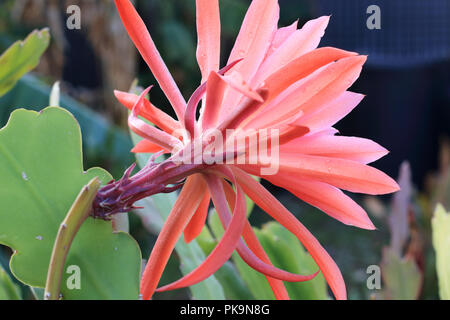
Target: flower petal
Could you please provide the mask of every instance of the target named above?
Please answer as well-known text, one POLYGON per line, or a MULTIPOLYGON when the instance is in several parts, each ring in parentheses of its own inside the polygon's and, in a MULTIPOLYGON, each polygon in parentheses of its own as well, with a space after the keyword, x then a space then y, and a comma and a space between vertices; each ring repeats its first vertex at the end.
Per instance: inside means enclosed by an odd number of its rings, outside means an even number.
POLYGON ((221 31, 219 5, 218 0, 196 0, 197 32, 198 36, 197 53, 197 59, 202 75, 202 82, 206 81, 209 76, 211 71, 219 71, 220 55, 220 35, 221 31))
POLYGON ((131 151, 131 152, 136 153, 150 153, 152 154, 160 152, 164 152, 166 153, 170 151, 165 149, 160 147, 160 146, 149 141, 144 139, 144 140, 139 141, 136 145, 131 151))
POLYGON ((257 73, 251 82, 253 86, 257 86, 261 82, 273 73, 281 68, 293 60, 317 48, 328 24, 330 16, 324 16, 310 21, 308 21, 301 30, 296 30, 278 49, 266 58, 259 68, 257 73))
POLYGON ((298 25, 298 20, 297 20, 290 25, 285 27, 279 28, 275 33, 270 47, 267 52, 266 57, 266 58, 269 56, 283 44, 297 29, 298 25))
POLYGON ((312 135, 295 139, 284 145, 280 146, 280 157, 287 153, 294 154, 301 154, 316 155, 325 157, 345 159, 359 162, 365 164, 373 162, 385 156, 388 152, 386 149, 371 140, 362 138, 341 136, 319 135, 312 135))
POLYGON ((332 126, 352 111, 362 100, 365 96, 364 95, 348 91, 345 91, 335 99, 312 111, 306 115, 298 119, 297 124, 307 126, 312 132, 316 132, 332 126))
POLYGON ((142 278, 141 285, 141 293, 144 300, 150 299, 155 291, 164 269, 175 246, 181 234, 194 213, 197 209, 203 196, 200 186, 205 184, 202 178, 196 174, 188 178, 166 222, 165 222, 153 248, 142 278))
MULTIPOLYGON (((250 124, 253 128, 257 128, 271 126, 282 120, 295 116, 300 109, 306 115, 318 109, 337 98, 354 83, 359 76, 363 65, 366 60, 366 56, 354 56, 341 59, 328 65, 321 70, 311 75, 307 78, 298 81, 277 97, 264 108, 259 113, 250 124)), ((269 87, 269 101, 272 94, 269 87)))
MULTIPOLYGON (((245 196, 241 188, 237 185, 237 199, 234 210, 232 219, 226 227, 226 230, 218 244, 211 253, 204 261, 201 265, 187 275, 175 282, 158 289, 158 291, 166 291, 185 287, 193 285, 207 278, 217 271, 231 256, 235 249, 240 239, 245 224, 246 216, 246 203, 245 196)), ((222 185, 219 179, 206 177, 207 183, 210 190, 213 201, 215 205, 219 205, 218 199, 224 191, 221 189, 222 185)), ((228 207, 220 209, 224 209, 228 210, 228 207)))
POLYGON ((270 215, 282 225, 296 236, 305 247, 319 267, 337 299, 347 299, 345 283, 341 273, 337 265, 313 235, 269 192, 260 184, 247 174, 238 168, 232 167, 234 173, 238 182, 242 187, 247 195, 263 210, 270 215))
MULTIPOLYGON (((253 0, 244 19, 242 26, 231 53, 228 62, 229 63, 238 59, 244 58, 243 63, 236 67, 235 71, 240 73, 244 81, 248 82, 255 75, 258 68, 262 62, 270 45, 274 35, 277 29, 277 25, 279 17, 279 8, 277 0, 253 0)), ((239 103, 242 98, 242 94, 233 90, 228 89, 225 95, 224 104, 227 108, 221 111, 224 117, 239 103)), ((224 119, 221 114, 220 119, 224 119)))
POLYGON ((206 186, 205 186, 203 191, 204 195, 202 200, 197 210, 189 222, 184 231, 184 239, 186 243, 189 243, 196 238, 202 231, 206 221, 211 197, 209 192, 206 186))
MULTIPOLYGON (((391 193, 399 190, 398 184, 391 178, 381 171, 372 167, 350 160, 300 154, 280 154, 279 161, 279 170, 277 176, 281 179, 288 179, 291 177, 305 178, 322 182, 333 185, 341 189, 357 193, 362 193, 374 195, 385 194, 391 193)), ((251 174, 259 175, 259 165, 248 165, 239 166, 251 174)))
POLYGON ((183 119, 184 111, 186 107, 186 103, 181 93, 159 53, 144 23, 130 1, 128 0, 114 0, 123 23, 130 37, 143 58, 146 62, 163 90, 175 111, 179 120, 183 119))
MULTIPOLYGON (((317 275, 319 271, 311 275, 302 275, 291 273, 273 266, 261 245, 252 228, 247 219, 243 232, 243 236, 246 242, 249 243, 249 247, 253 247, 255 249, 249 249, 244 242, 240 240, 237 247, 237 251, 240 256, 250 267, 263 274, 272 278, 284 281, 293 282, 302 282, 311 280, 317 275), (260 258, 252 251, 254 250, 262 256, 262 258, 260 258)), ((234 200, 235 196, 232 188, 228 183, 224 182, 223 184, 228 202, 230 205, 234 204, 234 200)), ((225 221, 231 219, 225 216, 218 211, 219 217, 225 221)))
POLYGON ((374 230, 375 227, 365 211, 354 201, 340 190, 325 183, 293 177, 293 176, 280 178, 276 176, 267 177, 270 182, 287 190, 304 201, 316 207, 327 214, 345 224, 363 229, 374 230))
MULTIPOLYGON (((146 99, 144 99, 144 105, 140 110, 139 115, 154 124, 162 130, 170 134, 181 127, 178 121, 175 120, 164 112, 156 107, 152 104, 146 99)), ((137 95, 129 93, 115 90, 114 93, 119 102, 123 105, 131 111, 139 98, 137 95)))
POLYGON ((177 145, 181 143, 179 140, 165 132, 158 129, 146 123, 137 117, 140 111, 140 110, 144 104, 145 96, 149 91, 152 88, 150 87, 141 93, 129 116, 128 121, 129 126, 132 131, 143 138, 148 140, 158 145, 162 148, 168 150, 173 150, 177 145))
POLYGON ((343 50, 330 47, 324 47, 315 50, 303 55, 289 63, 269 76, 264 82, 264 86, 269 90, 271 99, 275 97, 294 83, 303 78, 304 78, 320 68, 332 62, 348 57, 357 55, 354 53, 343 50))

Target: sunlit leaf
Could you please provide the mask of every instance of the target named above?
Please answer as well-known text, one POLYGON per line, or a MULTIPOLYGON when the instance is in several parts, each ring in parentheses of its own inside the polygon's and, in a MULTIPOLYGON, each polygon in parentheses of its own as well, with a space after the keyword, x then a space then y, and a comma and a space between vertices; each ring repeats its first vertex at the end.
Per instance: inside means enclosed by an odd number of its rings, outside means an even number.
POLYGON ((446 212, 446 211, 442 205, 438 205, 435 211, 432 221, 433 239, 433 243, 436 253, 436 265, 439 282, 439 291, 441 299, 450 300, 450 214, 446 212))
MULTIPOLYGON (((58 228, 82 187, 94 177, 98 177, 104 184, 112 178, 108 173, 98 167, 85 172, 82 165, 81 136, 79 125, 70 113, 58 107, 50 107, 39 113, 20 109, 13 112, 8 123, 0 132, 0 201, 3 205, 0 209, 0 243, 9 246, 15 252, 10 261, 11 270, 15 277, 24 283, 34 287, 44 287, 51 253, 58 228)), ((65 271, 71 266, 78 266, 80 271, 81 289, 72 288, 67 281, 72 274, 65 272, 62 282, 61 291, 65 299, 138 299, 141 257, 139 247, 129 234, 121 232, 113 233, 112 223, 89 218, 82 226, 73 243, 66 261, 65 271)))
POLYGON ((24 41, 18 41, 15 43, 6 51, 0 56, 0 97, 10 90, 22 76, 33 69, 38 65, 41 55, 44 53, 48 46, 50 41, 50 34, 48 29, 34 30, 24 41))
POLYGON ((400 257, 392 248, 385 248, 383 251, 383 259, 381 268, 384 285, 383 290, 385 299, 394 300, 414 300, 418 298, 422 283, 422 275, 415 261, 409 257, 400 257))
POLYGON ((21 295, 19 287, 15 284, 3 268, 0 265, 0 300, 21 300, 21 295))

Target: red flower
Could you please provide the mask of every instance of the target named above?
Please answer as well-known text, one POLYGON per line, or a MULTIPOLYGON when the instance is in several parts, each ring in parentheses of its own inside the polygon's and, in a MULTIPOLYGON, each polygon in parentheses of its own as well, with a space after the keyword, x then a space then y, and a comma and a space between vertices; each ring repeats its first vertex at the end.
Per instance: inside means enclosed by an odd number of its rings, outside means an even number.
POLYGON ((200 266, 182 279, 158 290, 168 290, 192 285, 209 277, 229 259, 234 250, 253 268, 265 274, 276 298, 287 300, 288 296, 282 281, 305 281, 315 276, 297 275, 275 268, 261 246, 245 216, 245 193, 249 196, 257 205, 295 235, 315 260, 337 299, 346 299, 345 283, 337 265, 310 232, 272 195, 251 176, 259 176, 285 189, 343 223, 366 229, 375 229, 364 210, 340 190, 371 194, 385 194, 399 190, 396 182, 381 172, 367 165, 387 154, 386 150, 370 140, 353 137, 336 136, 337 131, 331 127, 351 111, 363 99, 363 95, 347 91, 359 75, 366 58, 355 53, 328 47, 316 49, 330 18, 322 17, 308 22, 301 29, 297 29, 297 23, 278 29, 279 8, 277 0, 254 0, 247 13, 226 67, 219 71, 220 43, 220 25, 218 0, 197 0, 198 62, 202 75, 202 84, 186 103, 156 48, 143 22, 129 0, 115 0, 118 10, 130 36, 175 110, 178 121, 161 111, 144 98, 147 90, 139 97, 123 92, 116 92, 116 96, 125 106, 133 111, 129 120, 130 128, 145 139, 134 148, 134 152, 173 152, 171 157, 161 165, 151 163, 138 174, 130 178, 129 170, 120 182, 120 188, 107 185, 99 208, 104 210, 113 208, 113 201, 106 201, 107 195, 121 203, 123 211, 130 208, 134 200, 159 192, 172 191, 165 186, 186 179, 175 205, 154 246, 142 279, 141 289, 144 299, 151 298, 176 243, 183 232, 187 243, 195 238, 203 228, 211 198, 226 231, 216 248, 200 266), (226 145, 250 131, 249 140, 257 141, 257 150, 261 150, 261 143, 269 144, 268 150, 276 159, 270 158, 275 171, 264 175, 264 168, 270 171, 266 163, 249 155, 251 144, 220 153, 218 148, 209 148, 209 154, 227 160, 250 156, 249 161, 233 163, 176 163, 175 157, 189 155, 199 140, 201 152, 206 152, 212 141, 205 138, 211 129, 223 134, 230 129, 235 129, 232 139, 227 136, 226 145), (276 141, 262 138, 263 132, 273 131, 279 133, 276 141), (197 105, 203 100, 200 118, 196 119, 197 105), (189 134, 180 139, 176 133, 185 128, 189 134), (153 127, 139 119, 138 114, 157 126, 153 127))

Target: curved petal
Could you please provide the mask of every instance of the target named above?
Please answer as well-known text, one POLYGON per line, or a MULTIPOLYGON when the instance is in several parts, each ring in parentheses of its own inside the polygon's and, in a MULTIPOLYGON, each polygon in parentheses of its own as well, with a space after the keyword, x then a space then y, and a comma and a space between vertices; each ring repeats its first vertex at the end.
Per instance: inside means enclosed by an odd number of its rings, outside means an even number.
MULTIPOLYGON (((185 287, 193 285, 209 277, 215 272, 230 258, 236 247, 240 239, 245 224, 246 212, 246 202, 244 194, 241 188, 237 185, 237 199, 231 221, 226 226, 226 230, 222 238, 214 249, 201 265, 184 277, 173 283, 165 286, 158 289, 158 291, 166 291, 185 287)), ((218 198, 223 191, 217 188, 222 186, 219 180, 216 178, 212 179, 207 176, 206 180, 211 193, 214 204, 218 205, 218 198)))
POLYGON ((307 126, 312 132, 316 132, 325 129, 334 125, 348 114, 362 101, 365 96, 364 95, 348 91, 345 91, 335 99, 325 104, 316 110, 312 110, 309 114, 298 119, 297 124, 307 126))
POLYGON ((180 142, 179 140, 165 132, 158 129, 146 123, 137 117, 143 105, 145 100, 145 94, 146 96, 151 88, 150 87, 141 93, 129 116, 128 121, 129 126, 132 131, 143 138, 148 140, 158 145, 162 148, 168 150, 173 150, 180 142))
POLYGON ((264 80, 270 75, 290 62, 306 53, 316 49, 324 33, 329 21, 330 16, 324 16, 319 18, 309 21, 304 25, 302 29, 296 31, 287 39, 283 43, 278 49, 265 59, 254 78, 252 80, 252 85, 256 85, 264 80))
POLYGON ((279 28, 275 33, 271 44, 268 50, 266 55, 266 59, 284 43, 297 29, 298 27, 298 20, 297 20, 290 25, 285 27, 279 28))
POLYGON ((175 111, 179 120, 183 119, 184 111, 186 107, 186 103, 181 93, 159 53, 144 23, 132 4, 129 0, 114 0, 123 23, 130 37, 143 58, 146 62, 163 90, 175 111))
MULTIPOLYGON (((277 174, 277 178, 284 179, 289 179, 289 177, 295 177, 323 182, 351 192, 375 195, 392 193, 399 190, 398 184, 391 178, 379 170, 361 163, 349 160, 325 157, 300 154, 283 154, 279 159, 279 170, 277 174)), ((260 175, 259 169, 259 165, 240 165, 240 167, 252 174, 260 175)))
POLYGON ((238 182, 242 187, 247 195, 263 210, 270 215, 282 225, 296 236, 305 247, 318 265, 334 294, 337 299, 347 299, 345 283, 338 267, 334 261, 311 233, 269 192, 260 184, 247 174, 238 168, 232 167, 234 173, 238 182))
POLYGON ((189 243, 196 238, 202 231, 206 221, 208 213, 209 205, 211 197, 206 185, 203 190, 204 195, 202 200, 197 210, 189 222, 184 231, 184 239, 186 243, 189 243))
POLYGON ((220 55, 220 35, 221 31, 219 5, 218 0, 196 0, 196 11, 197 21, 196 19, 198 40, 197 49, 197 59, 202 75, 202 82, 206 81, 211 71, 219 71, 220 55))
POLYGON ((325 183, 298 178, 290 176, 287 180, 285 176, 282 180, 276 176, 266 177, 270 182, 287 190, 299 198, 345 224, 368 230, 374 230, 376 229, 364 209, 346 195, 340 190, 325 183))
POLYGON ((144 139, 144 140, 139 141, 136 145, 131 151, 131 152, 136 153, 151 153, 153 154, 161 152, 169 152, 169 150, 166 150, 158 145, 153 143, 150 141, 144 139))
POLYGON ((359 162, 365 164, 373 162, 385 156, 388 152, 386 149, 371 140, 362 138, 341 136, 320 135, 314 136, 307 136, 293 140, 286 144, 280 146, 280 157, 283 157, 283 154, 304 154, 321 156, 325 157, 345 159, 359 162))
MULTIPOLYGON (((354 56, 341 59, 336 62, 330 64, 306 78, 300 80, 291 86, 268 104, 267 107, 263 108, 251 123, 252 128, 267 127, 285 119, 295 116, 301 110, 306 116, 324 106, 338 97, 350 87, 358 77, 366 60, 366 56, 354 56)), ((272 94, 269 87, 269 101, 272 94)))
MULTIPOLYGON (((181 127, 180 123, 152 104, 146 99, 143 100, 144 105, 139 112, 139 116, 141 116, 155 125, 168 134, 172 134, 173 132, 181 127)), ((129 93, 115 90, 114 93, 119 102, 123 105, 130 110, 132 110, 134 106, 139 99, 139 96, 129 93)))
MULTIPOLYGON (((240 256, 250 267, 263 274, 272 278, 284 281, 293 282, 302 282, 311 280, 317 275, 319 271, 311 275, 304 275, 294 274, 278 268, 274 267, 271 263, 268 257, 255 234, 247 219, 243 234, 244 240, 249 243, 249 247, 241 240, 238 242, 237 251, 240 256), (257 257, 258 252, 263 257, 261 258, 257 257), (256 254, 252 251, 255 250, 256 254), (249 249, 250 247, 254 249, 249 249)), ((228 183, 224 182, 223 184, 227 200, 230 205, 234 204, 235 197, 233 189, 228 183)), ((221 221, 229 220, 230 218, 218 211, 221 221)))
MULTIPOLYGON (((234 61, 238 59, 244 58, 244 62, 239 65, 235 70, 241 74, 243 80, 247 82, 255 75, 258 68, 265 57, 274 35, 277 29, 277 25, 279 17, 279 8, 277 0, 253 0, 244 19, 242 26, 231 53, 228 62, 234 61)), ((224 104, 227 108, 222 110, 223 116, 226 116, 240 101, 242 97, 241 93, 228 89, 225 95, 224 104)), ((220 119, 224 119, 221 114, 220 119)))
POLYGON ((150 299, 155 291, 164 269, 175 246, 183 230, 197 209, 201 201, 203 195, 199 186, 204 185, 203 179, 198 175, 194 175, 188 178, 166 222, 165 222, 153 248, 142 278, 141 285, 141 293, 144 300, 150 299))
POLYGON ((357 54, 355 53, 331 47, 322 47, 301 56, 286 65, 269 76, 264 82, 264 86, 269 90, 271 99, 279 95, 280 93, 299 80, 304 78, 324 66, 335 61, 348 57, 354 56, 357 54))

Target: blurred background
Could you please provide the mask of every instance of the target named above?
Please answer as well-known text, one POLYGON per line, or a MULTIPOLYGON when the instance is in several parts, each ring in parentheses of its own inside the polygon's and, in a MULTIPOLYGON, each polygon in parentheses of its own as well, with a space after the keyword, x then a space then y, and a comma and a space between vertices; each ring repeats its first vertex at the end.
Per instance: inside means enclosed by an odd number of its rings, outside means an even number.
MULTIPOLYGON (((344 226, 298 200, 288 193, 265 184, 321 241, 340 266, 349 287, 349 297, 356 299, 397 298, 366 288, 367 266, 389 264, 385 248, 392 248, 394 240, 400 238, 399 257, 413 262, 419 284, 410 298, 438 299, 437 282, 431 240, 430 222, 435 203, 440 202, 450 210, 450 124, 450 1, 434 0, 279 0, 281 11, 280 27, 299 20, 299 27, 310 19, 323 15, 331 15, 331 22, 320 46, 332 46, 368 55, 368 61, 352 90, 367 95, 362 103, 336 127, 344 135, 370 138, 390 150, 390 154, 373 165, 401 181, 403 191, 395 197, 361 197, 356 200, 368 210, 379 230, 371 232, 344 226), (374 4, 380 9, 380 29, 369 29, 366 22, 373 13, 366 10, 374 4)), ((0 0, 0 53, 36 28, 49 27, 53 40, 34 73, 23 77, 15 88, 0 100, 0 126, 4 125, 13 109, 21 107, 40 109, 46 106, 51 85, 56 81, 61 81, 62 105, 75 114, 83 130, 86 167, 102 166, 118 177, 134 160, 129 151, 133 147, 126 128, 127 111, 114 98, 113 89, 128 91, 135 78, 145 87, 156 82, 126 34, 112 0, 59 1, 55 0, 0 0), (70 30, 66 27, 67 7, 73 3, 81 7, 81 30, 70 30)), ((196 59, 195 0, 134 0, 137 8, 147 25, 160 52, 185 96, 189 96, 201 81, 196 59)), ((222 62, 229 54, 250 0, 220 0, 222 25, 222 62)), ((140 241, 144 257, 148 255, 155 239, 136 216, 131 215, 131 233, 140 241)), ((152 102, 168 113, 172 112, 161 91, 153 90, 152 102)), ((175 255, 165 276, 167 282, 180 276, 175 255)), ((256 208, 252 215, 253 225, 260 226, 268 221, 256 208)), ((158 298, 181 298, 190 296, 186 289, 162 295, 158 298)), ((6 268, 8 252, 4 250, 1 264, 6 268)))

